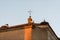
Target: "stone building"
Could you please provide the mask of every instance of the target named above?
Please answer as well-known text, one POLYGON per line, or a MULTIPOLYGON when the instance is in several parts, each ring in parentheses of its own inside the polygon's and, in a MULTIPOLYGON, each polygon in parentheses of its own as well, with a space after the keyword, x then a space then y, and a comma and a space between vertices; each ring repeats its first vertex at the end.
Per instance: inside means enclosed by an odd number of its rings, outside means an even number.
POLYGON ((40 23, 36 23, 32 22, 32 20, 31 16, 29 16, 28 21, 28 23, 24 24, 19 25, 21 24, 18 25, 10 26, 8 24, 1 26, 0 31, 0 40, 58 40, 58 37, 57 36, 51 27, 48 22, 44 21, 40 23))

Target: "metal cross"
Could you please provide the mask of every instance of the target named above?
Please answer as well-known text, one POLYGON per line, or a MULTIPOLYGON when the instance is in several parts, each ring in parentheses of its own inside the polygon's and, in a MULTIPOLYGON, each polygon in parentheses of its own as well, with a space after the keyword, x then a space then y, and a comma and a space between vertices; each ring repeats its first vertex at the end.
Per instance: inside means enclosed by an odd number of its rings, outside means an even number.
POLYGON ((33 11, 29 10, 28 12, 30 17, 31 16, 31 12, 33 11))

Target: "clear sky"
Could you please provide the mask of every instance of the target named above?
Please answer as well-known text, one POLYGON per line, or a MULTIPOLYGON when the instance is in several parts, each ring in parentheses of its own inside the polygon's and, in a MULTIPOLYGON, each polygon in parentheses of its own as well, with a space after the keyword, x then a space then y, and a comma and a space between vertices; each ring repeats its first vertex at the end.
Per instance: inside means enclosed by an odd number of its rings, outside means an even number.
POLYGON ((49 22, 50 25, 54 31, 57 35, 59 38, 60 36, 60 0, 0 0, 0 26, 4 25, 5 24, 9 24, 10 26, 14 25, 27 23, 27 19, 29 15, 30 14, 26 11, 29 11, 31 8, 32 13, 31 14, 32 18, 34 21, 35 22, 39 23, 43 21, 44 19, 48 22, 49 22))

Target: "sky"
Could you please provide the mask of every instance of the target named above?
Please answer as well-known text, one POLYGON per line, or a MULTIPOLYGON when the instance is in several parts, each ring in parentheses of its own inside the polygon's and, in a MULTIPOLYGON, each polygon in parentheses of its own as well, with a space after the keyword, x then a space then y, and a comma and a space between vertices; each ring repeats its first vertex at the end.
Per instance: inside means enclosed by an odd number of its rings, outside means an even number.
POLYGON ((31 14, 32 18, 35 23, 41 23, 44 19, 48 22, 49 22, 50 25, 58 37, 60 37, 60 0, 0 0, 0 26, 7 24, 9 24, 9 26, 11 26, 21 24, 27 23, 27 19, 29 16, 29 15, 28 11, 31 10, 32 11, 31 14))

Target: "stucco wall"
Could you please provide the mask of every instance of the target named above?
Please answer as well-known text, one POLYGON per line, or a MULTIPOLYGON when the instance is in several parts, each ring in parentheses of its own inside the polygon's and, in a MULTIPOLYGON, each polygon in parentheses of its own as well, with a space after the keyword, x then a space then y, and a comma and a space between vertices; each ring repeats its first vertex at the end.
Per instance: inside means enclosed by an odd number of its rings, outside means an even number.
POLYGON ((24 30, 20 29, 22 30, 17 30, 5 32, 0 33, 0 40, 24 40, 24 30))
POLYGON ((48 32, 48 40, 58 40, 55 35, 51 32, 50 31, 46 31, 48 32))
POLYGON ((45 29, 35 28, 34 28, 32 32, 32 40, 48 40, 47 37, 47 31, 45 29))
MULTIPOLYGON (((32 34, 31 37, 32 35, 31 39, 34 40, 57 40, 55 36, 53 35, 55 34, 51 34, 52 32, 52 30, 50 34, 50 31, 48 31, 44 28, 35 27, 34 29, 33 27, 31 34, 32 34), (48 39, 49 36, 50 39, 48 39)), ((3 32, 0 33, 0 40, 24 40, 25 35, 24 32, 26 30, 23 29, 19 29, 21 30, 15 30, 11 31, 3 32)), ((27 35, 28 37, 28 34, 27 35)))

